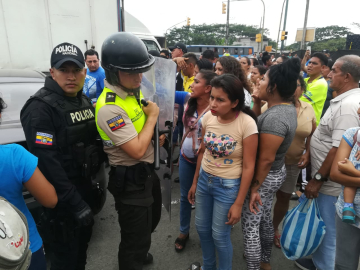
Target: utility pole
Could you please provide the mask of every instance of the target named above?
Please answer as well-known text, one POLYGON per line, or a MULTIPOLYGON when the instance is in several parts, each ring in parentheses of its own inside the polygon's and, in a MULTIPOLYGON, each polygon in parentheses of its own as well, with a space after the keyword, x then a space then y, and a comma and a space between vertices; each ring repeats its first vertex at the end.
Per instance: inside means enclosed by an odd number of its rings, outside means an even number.
MULTIPOLYGON (((258 54, 262 51, 260 51, 260 41, 258 44, 258 52, 257 50, 258 54)), ((262 18, 261 16, 260 23, 260 29, 261 27, 262 22, 262 18)), ((263 38, 262 36, 261 39, 263 38)))
POLYGON ((262 33, 261 40, 261 52, 263 49, 263 43, 264 29, 265 13, 265 5, 263 0, 260 1, 263 3, 263 16, 262 21, 263 19, 262 26, 262 31, 261 35, 262 33))
POLYGON ((226 45, 229 45, 229 21, 230 5, 230 0, 228 0, 227 7, 227 16, 226 31, 226 45))
POLYGON ((284 0, 282 7, 281 15, 280 20, 278 34, 277 41, 275 58, 277 57, 279 41, 279 37, 281 29, 281 23, 284 9, 285 1, 287 0, 284 0))
MULTIPOLYGON (((286 31, 286 25, 287 17, 288 5, 288 1, 290 0, 286 0, 285 14, 284 21, 283 31, 286 31)), ((284 41, 282 41, 281 44, 281 54, 284 48, 284 41)))
POLYGON ((309 8, 309 4, 310 0, 307 0, 306 7, 304 23, 302 39, 301 44, 301 49, 305 50, 306 48, 305 49, 306 43, 306 31, 308 15, 309 8))
POLYGON ((119 20, 118 25, 119 23, 118 31, 120 32, 125 31, 125 21, 124 12, 125 14, 124 7, 124 0, 122 0, 118 2, 118 8, 119 20))

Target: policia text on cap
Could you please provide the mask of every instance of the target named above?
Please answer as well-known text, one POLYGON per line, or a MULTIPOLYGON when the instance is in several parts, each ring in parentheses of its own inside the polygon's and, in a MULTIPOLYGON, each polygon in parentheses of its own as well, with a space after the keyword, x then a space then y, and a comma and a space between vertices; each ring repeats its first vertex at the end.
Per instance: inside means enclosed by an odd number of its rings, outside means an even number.
POLYGON ((51 269, 58 269, 75 270, 85 269, 87 248, 92 234, 93 216, 92 209, 95 211, 97 201, 102 199, 96 196, 105 196, 103 191, 93 189, 92 180, 99 176, 98 172, 102 169, 102 144, 98 145, 99 137, 95 122, 95 111, 90 100, 82 93, 86 72, 83 54, 79 48, 72 44, 62 43, 55 47, 51 56, 51 75, 46 78, 44 86, 29 99, 21 111, 21 121, 29 149, 38 159, 38 167, 55 188, 59 201, 57 206, 53 209, 45 209, 41 219, 41 226, 39 230, 47 249, 51 251, 51 269))
MULTIPOLYGON (((121 241, 118 254, 119 264, 119 270, 141 270, 144 264, 152 261, 152 256, 148 253, 151 243, 151 235, 160 220, 161 212, 161 194, 160 181, 154 170, 154 147, 152 141, 155 126, 159 113, 159 107, 154 103, 149 101, 147 106, 142 106, 141 101, 143 97, 140 87, 143 78, 142 73, 151 69, 155 61, 154 57, 148 54, 146 47, 140 39, 129 33, 121 32, 109 36, 103 43, 101 54, 101 63, 106 75, 105 87, 96 104, 96 124, 104 145, 104 151, 108 154, 110 166, 108 189, 115 199, 115 207, 118 213, 121 230, 121 241)), ((160 147, 165 141, 164 134, 160 139, 160 147)))

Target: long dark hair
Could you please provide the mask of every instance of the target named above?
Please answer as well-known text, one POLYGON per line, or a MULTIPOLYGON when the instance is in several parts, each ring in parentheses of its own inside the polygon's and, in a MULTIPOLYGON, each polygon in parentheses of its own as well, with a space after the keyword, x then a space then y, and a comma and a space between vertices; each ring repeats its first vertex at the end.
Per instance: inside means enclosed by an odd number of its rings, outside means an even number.
POLYGON ((253 67, 257 69, 258 69, 260 75, 264 75, 266 73, 267 69, 265 66, 260 65, 257 65, 253 67))
POLYGON ((238 103, 237 106, 233 109, 236 111, 241 111, 249 115, 250 116, 257 122, 257 118, 254 112, 247 106, 245 106, 244 93, 244 91, 240 91, 237 89, 243 89, 243 87, 242 83, 239 78, 234 75, 230 74, 223 74, 223 75, 216 77, 211 81, 211 85, 212 87, 221 88, 227 95, 231 102, 236 102, 238 99, 238 103))
POLYGON ((259 61, 255 58, 251 58, 250 60, 252 61, 252 65, 254 66, 259 65, 259 61))
POLYGON ((240 60, 243 58, 245 58, 248 65, 250 66, 251 64, 251 62, 249 58, 245 56, 243 57, 241 57, 240 60))
MULTIPOLYGON (((197 109, 197 102, 196 98, 190 98, 188 101, 187 105, 187 109, 185 113, 185 117, 184 118, 185 122, 184 124, 186 123, 186 119, 190 118, 188 117, 193 117, 194 114, 197 109)), ((198 74, 200 74, 201 78, 205 80, 206 85, 211 85, 211 82, 214 77, 216 77, 216 73, 213 73, 215 72, 209 70, 201 69, 198 74)))
POLYGON ((297 58, 292 58, 285 62, 280 65, 271 66, 268 72, 269 82, 267 89, 267 92, 271 94, 273 93, 275 86, 276 86, 277 91, 281 98, 285 101, 293 101, 293 96, 296 90, 297 86, 297 81, 299 78, 300 68, 301 70, 300 60, 297 58))
POLYGON ((247 79, 246 75, 241 67, 241 66, 238 60, 237 61, 234 57, 228 56, 223 56, 217 60, 222 66, 224 70, 224 73, 227 73, 232 74, 239 78, 243 86, 242 90, 244 88, 250 92, 251 88, 251 87, 247 79))
POLYGON ((207 59, 203 58, 203 59, 197 61, 196 64, 198 66, 199 70, 205 69, 206 70, 213 70, 213 63, 207 59))
POLYGON ((268 52, 264 52, 262 57, 262 61, 265 66, 267 62, 267 61, 271 59, 271 57, 268 52))
MULTIPOLYGON (((300 84, 301 90, 302 88, 302 93, 304 93, 307 89, 307 84, 304 80, 303 76, 300 73, 298 77, 298 79, 300 84)), ((296 105, 297 101, 295 98, 295 94, 294 93, 293 100, 293 104, 296 105)))

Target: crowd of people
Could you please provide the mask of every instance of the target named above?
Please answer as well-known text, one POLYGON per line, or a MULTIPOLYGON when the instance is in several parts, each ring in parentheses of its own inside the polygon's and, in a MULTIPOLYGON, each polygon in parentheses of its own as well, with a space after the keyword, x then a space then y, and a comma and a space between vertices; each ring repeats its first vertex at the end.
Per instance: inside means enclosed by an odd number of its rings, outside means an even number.
MULTIPOLYGON (((100 157, 101 150, 95 147, 95 135, 99 134, 104 144, 103 149, 108 156, 110 168, 108 189, 114 197, 121 230, 121 239, 118 256, 120 270, 139 270, 154 259, 149 252, 152 233, 160 221, 161 209, 160 181, 154 170, 153 132, 160 109, 152 101, 142 106, 140 85, 143 73, 150 69, 158 57, 174 61, 177 67, 175 94, 176 115, 173 142, 179 146, 180 219, 179 234, 174 243, 175 252, 183 252, 190 237, 191 211, 195 207, 195 223, 202 250, 202 263, 192 262, 188 270, 231 270, 233 253, 231 238, 231 228, 241 221, 244 244, 244 256, 249 270, 270 270, 272 246, 280 248, 280 225, 289 207, 289 202, 300 183, 301 197, 317 200, 321 216, 326 226, 326 233, 322 242, 311 258, 299 258, 295 263, 300 269, 339 270, 357 270, 360 253, 360 134, 360 56, 348 55, 333 61, 323 53, 305 54, 304 58, 280 56, 276 59, 265 52, 260 54, 261 58, 242 56, 237 59, 231 56, 220 57, 212 50, 205 50, 199 59, 180 42, 166 50, 148 52, 139 38, 127 33, 117 33, 104 41, 100 68, 99 54, 92 49, 82 54, 79 48, 70 57, 66 52, 59 56, 55 47, 51 59, 51 72, 44 85, 25 105, 20 115, 30 153, 18 145, 0 145, 0 155, 4 161, 0 163, 0 194, 24 213, 28 221, 32 256, 30 270, 46 270, 42 237, 52 244, 51 269, 85 269, 87 245, 91 237, 93 222, 91 202, 83 175, 88 173, 90 178, 99 171, 84 172, 83 168, 96 166, 85 158, 93 155, 99 164, 103 161, 100 157), (22 196, 22 184, 46 209, 44 218, 64 235, 53 238, 46 229, 40 235, 22 196), (79 109, 87 110, 84 119, 69 118, 68 114, 79 109), (73 236, 61 227, 64 223, 72 227, 73 236), (140 61, 135 64, 128 64, 135 59, 140 61), (271 215, 275 196, 274 214, 271 215)), ((165 143, 166 135, 160 135, 160 147, 165 143)), ((6 101, 0 100, 0 111, 6 107, 6 101)))
MULTIPOLYGON (((205 50, 197 62, 207 59, 213 64, 213 70, 217 76, 210 81, 212 68, 194 73, 195 80, 191 94, 176 91, 176 103, 187 112, 178 120, 178 127, 183 129, 184 138, 180 146, 180 159, 179 178, 181 190, 180 223, 180 234, 175 242, 175 250, 179 252, 185 248, 189 237, 191 204, 196 205, 195 222, 200 239, 203 253, 203 269, 232 269, 232 247, 230 239, 230 229, 241 217, 244 240, 244 255, 249 269, 271 269, 270 262, 272 244, 280 248, 280 224, 288 211, 290 198, 299 199, 295 192, 300 184, 299 194, 313 200, 317 198, 321 215, 327 227, 327 232, 321 245, 314 253, 311 259, 303 258, 296 260, 295 264, 301 269, 356 269, 360 255, 352 253, 354 246, 345 247, 345 241, 335 241, 341 234, 336 228, 335 209, 342 220, 341 227, 359 228, 359 214, 353 204, 357 188, 346 187, 343 195, 340 184, 345 181, 330 175, 331 170, 351 176, 347 181, 348 185, 359 186, 359 181, 355 185, 356 170, 349 167, 356 167, 358 156, 355 151, 350 155, 351 147, 357 147, 355 141, 359 123, 359 104, 360 57, 353 55, 341 57, 334 63, 328 54, 306 52, 302 60, 296 55, 273 57, 266 52, 261 54, 259 59, 254 56, 235 57, 225 56, 215 59, 211 50, 205 50), (347 148, 346 156, 335 158, 342 137, 347 148), (274 216, 270 213, 275 195, 274 216), (234 90, 243 88, 244 96, 234 90), (215 249, 218 255, 218 266, 216 266, 215 249), (231 169, 234 165, 240 169, 235 172, 231 169), (199 96, 199 90, 194 89, 202 89, 203 95, 199 96)), ((178 67, 178 79, 182 78, 183 68, 187 67, 188 58, 193 56, 184 49, 185 45, 177 43, 171 50, 178 67)), ((193 263, 189 269, 200 269, 200 263, 193 263)))

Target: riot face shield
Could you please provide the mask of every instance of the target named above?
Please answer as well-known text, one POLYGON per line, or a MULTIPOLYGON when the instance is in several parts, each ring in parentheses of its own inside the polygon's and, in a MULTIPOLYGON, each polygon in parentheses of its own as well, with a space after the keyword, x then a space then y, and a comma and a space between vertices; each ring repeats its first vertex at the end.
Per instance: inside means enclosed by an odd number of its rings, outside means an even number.
POLYGON ((155 141, 154 145, 155 149, 155 159, 158 152, 160 164, 159 168, 156 172, 161 180, 162 196, 163 204, 171 218, 171 187, 172 165, 172 142, 175 94, 176 65, 174 62, 167 59, 156 57, 155 63, 150 70, 143 74, 141 89, 143 95, 145 99, 153 101, 158 105, 160 110, 157 128, 158 135, 166 134, 166 143, 160 148, 156 143, 156 133, 154 136, 155 141))

